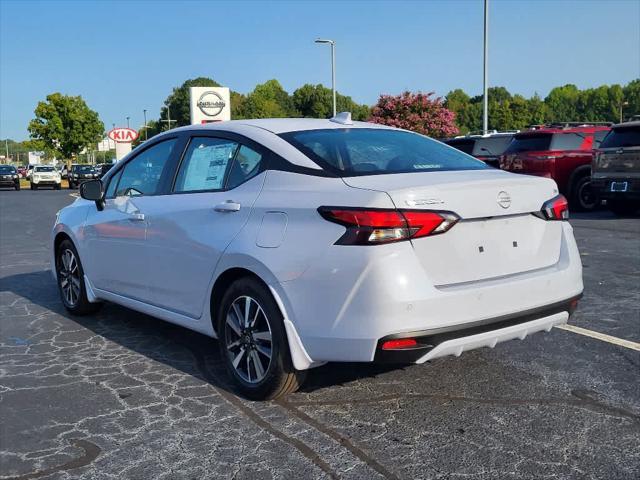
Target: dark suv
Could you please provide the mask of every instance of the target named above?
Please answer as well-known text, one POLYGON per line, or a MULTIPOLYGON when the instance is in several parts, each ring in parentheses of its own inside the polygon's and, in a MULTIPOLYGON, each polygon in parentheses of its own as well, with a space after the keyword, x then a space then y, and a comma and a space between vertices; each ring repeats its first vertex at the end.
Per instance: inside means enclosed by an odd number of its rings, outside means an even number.
POLYGON ((457 149, 475 157, 496 168, 499 168, 499 159, 506 149, 512 140, 516 132, 496 132, 483 135, 468 135, 444 140, 445 143, 457 149))
POLYGON ((633 121, 612 126, 611 131, 604 139, 598 149, 594 151, 592 167, 592 187, 600 197, 607 200, 607 206, 614 212, 618 214, 625 214, 632 213, 640 208, 640 121, 633 121))
POLYGON ((0 187, 10 187, 16 190, 20 190, 20 185, 19 176, 17 171, 15 167, 11 165, 0 165, 0 187))
POLYGON ((78 187, 82 183, 88 180, 99 178, 100 175, 96 172, 94 166, 87 164, 73 164, 68 174, 68 178, 69 190, 78 187))
POLYGON ((517 173, 541 176, 554 179, 560 190, 569 200, 572 209, 586 211, 594 209, 600 203, 591 188, 591 173, 592 149, 597 147, 610 130, 610 124, 564 123, 538 126, 526 131, 517 133, 500 160, 500 168, 517 173))

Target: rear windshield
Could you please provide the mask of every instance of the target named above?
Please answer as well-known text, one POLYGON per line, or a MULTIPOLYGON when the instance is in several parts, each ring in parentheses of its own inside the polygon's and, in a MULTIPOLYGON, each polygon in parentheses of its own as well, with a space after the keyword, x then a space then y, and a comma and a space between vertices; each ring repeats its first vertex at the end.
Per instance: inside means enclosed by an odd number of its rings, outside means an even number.
POLYGON ((513 138, 513 136, 498 136, 494 137, 482 138, 476 141, 472 154, 478 156, 486 156, 501 155, 507 149, 513 138))
POLYGON ((508 147, 505 153, 516 153, 530 151, 538 151, 549 150, 552 138, 552 134, 531 134, 529 135, 515 136, 513 140, 508 147))
POLYGON ((341 176, 348 176, 432 171, 489 169, 486 164, 444 144, 421 135, 399 130, 352 128, 288 132, 280 136, 286 140, 325 169, 341 176))
POLYGON ((12 166, 0 165, 0 174, 12 174, 16 172, 15 168, 12 166))
POLYGON ((640 126, 636 126, 632 127, 627 127, 612 129, 609 134, 605 137, 600 146, 602 148, 618 148, 625 147, 640 146, 640 126))
POLYGON ((35 171, 38 172, 53 172, 54 170, 55 169, 51 166, 37 166, 39 167, 35 167, 35 171))
POLYGON ((454 139, 444 142, 449 145, 467 154, 472 155, 474 150, 474 146, 477 141, 474 139, 454 139))

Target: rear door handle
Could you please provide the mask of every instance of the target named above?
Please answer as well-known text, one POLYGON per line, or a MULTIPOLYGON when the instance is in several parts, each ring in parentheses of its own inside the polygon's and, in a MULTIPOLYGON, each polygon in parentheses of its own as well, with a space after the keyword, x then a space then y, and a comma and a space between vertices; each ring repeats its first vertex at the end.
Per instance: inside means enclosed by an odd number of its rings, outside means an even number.
POLYGON ((227 201, 219 204, 214 207, 215 212, 235 212, 239 211, 241 207, 240 203, 235 202, 231 200, 227 200, 227 201))
POLYGON ((145 215, 142 213, 132 213, 134 214, 130 214, 129 219, 131 221, 144 221, 145 219, 145 215))

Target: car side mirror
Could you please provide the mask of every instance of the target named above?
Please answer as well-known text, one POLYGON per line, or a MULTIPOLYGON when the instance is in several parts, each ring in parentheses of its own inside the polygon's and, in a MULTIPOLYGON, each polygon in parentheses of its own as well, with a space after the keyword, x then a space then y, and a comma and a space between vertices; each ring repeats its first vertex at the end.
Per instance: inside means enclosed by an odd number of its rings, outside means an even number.
POLYGON ((104 202, 103 198, 104 194, 102 181, 98 179, 94 180, 89 180, 81 184, 79 191, 81 198, 95 202, 98 210, 102 211, 104 207, 104 202))

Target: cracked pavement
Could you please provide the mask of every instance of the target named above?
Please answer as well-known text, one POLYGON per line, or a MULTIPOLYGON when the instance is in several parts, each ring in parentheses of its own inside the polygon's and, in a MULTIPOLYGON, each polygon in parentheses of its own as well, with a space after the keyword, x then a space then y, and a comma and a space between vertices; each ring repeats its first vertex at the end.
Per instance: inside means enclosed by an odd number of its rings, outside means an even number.
MULTIPOLYGON (((67 191, 2 191, 0 199, 0 479, 58 479, 345 478, 504 479, 527 478, 634 479, 640 477, 640 352, 561 330, 462 354, 461 358, 445 357, 424 365, 397 367, 335 363, 311 371, 301 391, 278 402, 255 403, 237 397, 229 388, 214 340, 110 303, 91 317, 71 317, 63 308, 48 267, 48 237, 57 210, 74 200, 67 191)), ((640 341, 640 219, 617 219, 604 210, 572 219, 585 267, 585 296, 570 323, 632 341, 640 341)))

